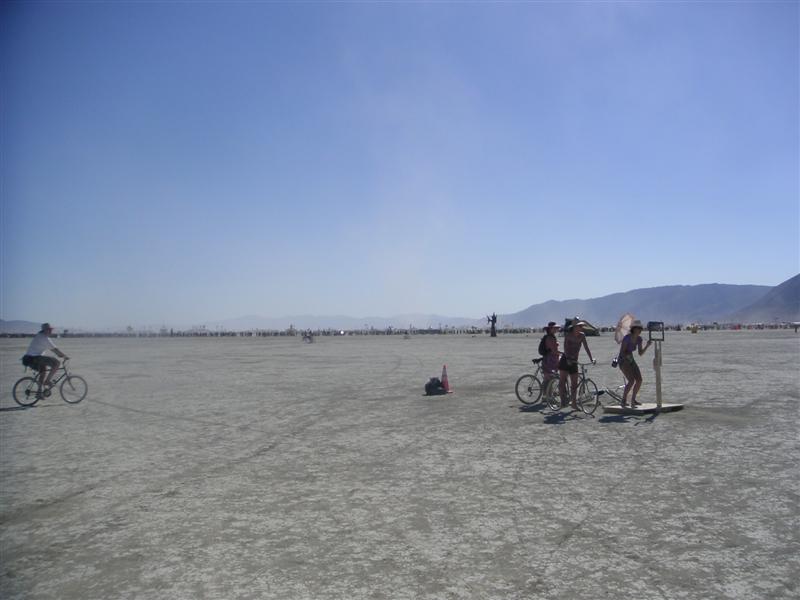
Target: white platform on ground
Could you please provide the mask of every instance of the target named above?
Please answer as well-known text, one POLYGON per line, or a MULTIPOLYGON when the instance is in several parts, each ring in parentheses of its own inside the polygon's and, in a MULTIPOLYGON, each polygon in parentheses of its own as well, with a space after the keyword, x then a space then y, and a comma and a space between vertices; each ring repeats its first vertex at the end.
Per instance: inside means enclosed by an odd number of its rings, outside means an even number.
POLYGON ((627 414, 634 415, 647 414, 657 412, 669 412, 683 409, 684 404, 666 403, 662 403, 660 409, 656 403, 649 403, 645 402, 635 407, 626 406, 624 407, 616 404, 603 406, 604 412, 614 414, 627 414))

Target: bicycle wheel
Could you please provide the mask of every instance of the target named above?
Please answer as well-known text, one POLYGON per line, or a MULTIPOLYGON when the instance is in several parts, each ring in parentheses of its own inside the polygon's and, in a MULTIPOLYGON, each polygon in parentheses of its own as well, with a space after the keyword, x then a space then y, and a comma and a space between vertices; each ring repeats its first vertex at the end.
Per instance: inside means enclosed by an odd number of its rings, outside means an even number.
POLYGON ((75 375, 70 375, 65 378, 60 387, 60 395, 65 402, 73 404, 81 401, 86 397, 88 390, 88 384, 82 377, 75 375))
POLYGON ((588 415, 593 414, 599 405, 600 401, 599 400, 598 389, 595 383, 590 379, 585 379, 579 383, 577 401, 583 412, 588 415))
POLYGON ((562 406, 562 402, 560 394, 559 378, 553 378, 548 383, 545 392, 545 400, 551 410, 560 410, 562 406))
POLYGON ((32 377, 23 377, 16 382, 12 392, 14 399, 18 405, 25 407, 33 406, 41 398, 37 395, 38 389, 38 384, 36 379, 32 377))
POLYGON ((525 374, 518 379, 515 386, 516 395, 520 402, 527 405, 532 405, 536 404, 541 400, 542 392, 540 379, 530 374, 525 374))

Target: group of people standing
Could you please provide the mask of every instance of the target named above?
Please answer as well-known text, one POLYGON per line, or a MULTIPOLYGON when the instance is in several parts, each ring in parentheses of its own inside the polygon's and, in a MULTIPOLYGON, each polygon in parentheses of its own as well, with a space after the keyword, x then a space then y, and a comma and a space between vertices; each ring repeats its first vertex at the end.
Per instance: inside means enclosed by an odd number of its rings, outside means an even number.
MULTIPOLYGON (((555 322, 551 321, 546 326, 543 341, 545 352, 542 363, 542 367, 546 378, 559 377, 559 390, 563 403, 567 399, 566 381, 570 378, 570 405, 573 410, 577 410, 578 358, 582 347, 585 349, 590 361, 596 363, 589 348, 584 331, 585 321, 577 320, 566 329, 564 336, 564 351, 560 351, 559 342, 556 336, 561 327, 555 322)), ((644 328, 639 320, 635 320, 630 327, 630 331, 621 341, 617 362, 626 379, 622 405, 627 406, 629 392, 632 392, 630 402, 631 408, 641 404, 635 399, 642 384, 642 376, 633 354, 637 351, 640 357, 650 347, 651 341, 643 345, 642 333, 644 328)))

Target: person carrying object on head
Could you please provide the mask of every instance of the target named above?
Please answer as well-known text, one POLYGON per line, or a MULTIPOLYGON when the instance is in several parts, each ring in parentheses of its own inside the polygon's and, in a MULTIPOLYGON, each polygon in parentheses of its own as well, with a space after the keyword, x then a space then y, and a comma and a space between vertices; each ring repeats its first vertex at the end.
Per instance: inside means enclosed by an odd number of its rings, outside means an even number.
POLYGON ((621 341, 618 359, 618 364, 626 379, 626 384, 623 395, 622 406, 626 406, 628 393, 632 390, 631 403, 631 408, 641 404, 636 400, 636 396, 642 384, 642 377, 641 372, 635 360, 633 352, 638 351, 639 356, 643 355, 652 342, 649 340, 643 348, 641 334, 644 329, 640 320, 634 320, 631 325, 630 332, 621 341))
POLYGON ((595 363, 587 343, 585 334, 583 332, 583 326, 586 325, 585 321, 577 320, 564 336, 564 351, 558 364, 560 381, 559 384, 560 395, 563 404, 566 400, 566 385, 567 377, 569 376, 571 383, 570 405, 573 410, 578 410, 577 401, 578 366, 578 359, 581 347, 585 348, 590 360, 595 363))
POLYGON ((53 329, 49 323, 42 324, 40 332, 35 335, 30 344, 23 358, 23 364, 32 368, 38 371, 38 381, 40 388, 49 385, 50 381, 56 370, 60 367, 60 362, 55 358, 44 353, 50 351, 64 359, 68 359, 68 356, 59 350, 50 338, 53 329))

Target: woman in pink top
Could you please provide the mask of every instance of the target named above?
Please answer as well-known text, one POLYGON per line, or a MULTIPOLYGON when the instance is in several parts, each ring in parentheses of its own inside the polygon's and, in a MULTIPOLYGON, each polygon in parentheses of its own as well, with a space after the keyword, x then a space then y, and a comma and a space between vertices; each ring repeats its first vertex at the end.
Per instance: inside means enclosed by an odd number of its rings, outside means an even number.
POLYGON ((546 334, 545 339, 545 345, 546 353, 542 362, 542 366, 544 373, 544 383, 557 376, 558 372, 559 354, 559 345, 556 337, 559 327, 555 322, 550 321, 545 329, 546 334))

